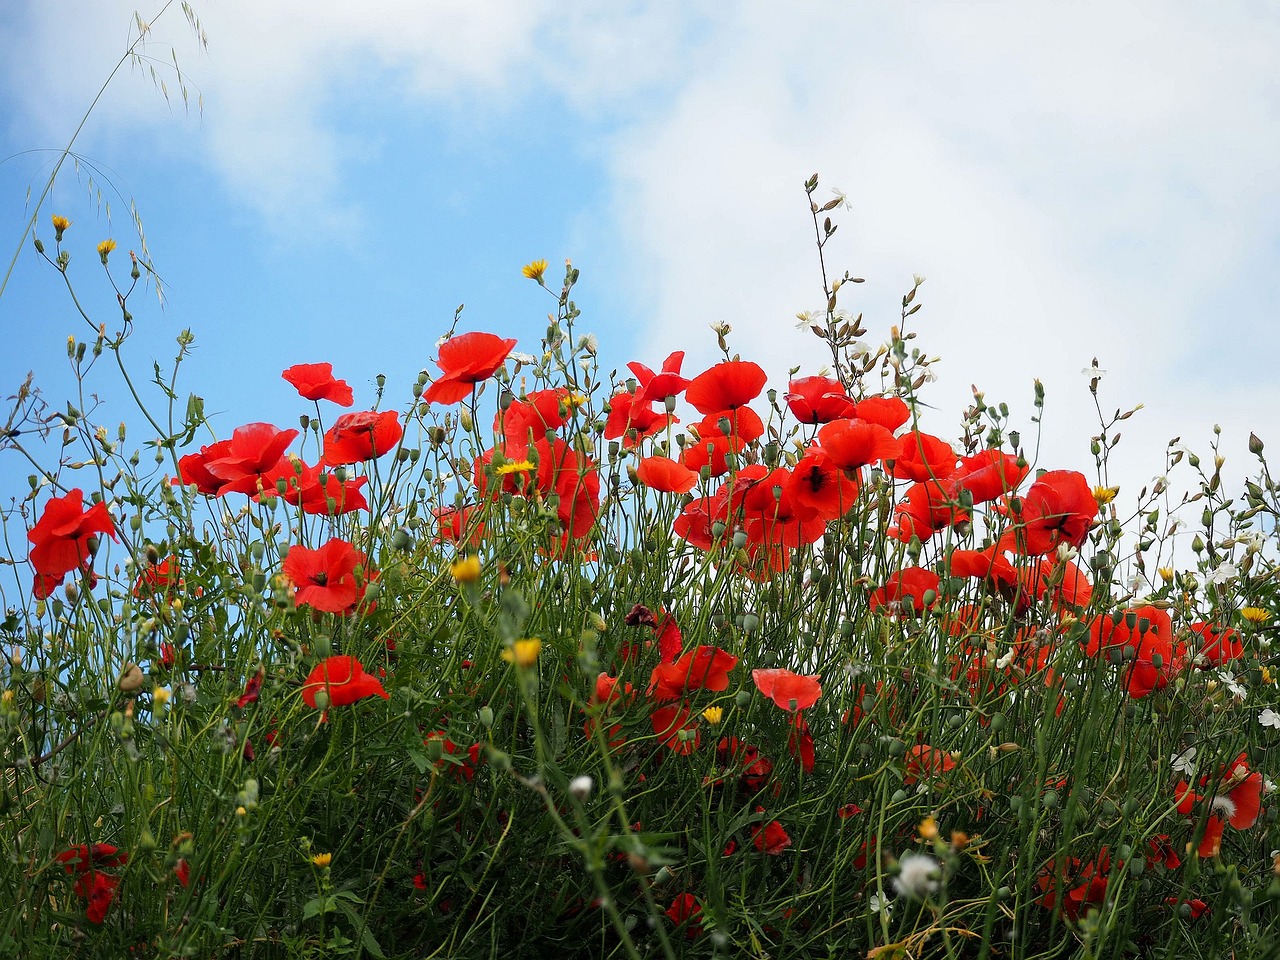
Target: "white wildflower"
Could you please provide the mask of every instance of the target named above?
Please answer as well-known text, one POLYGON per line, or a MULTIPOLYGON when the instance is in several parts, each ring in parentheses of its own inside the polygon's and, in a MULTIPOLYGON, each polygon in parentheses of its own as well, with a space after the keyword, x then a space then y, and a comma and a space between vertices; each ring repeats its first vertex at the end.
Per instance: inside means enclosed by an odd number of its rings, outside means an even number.
POLYGON ((732 331, 732 327, 728 322, 721 320, 719 321, 714 321, 709 325, 712 331, 719 336, 724 336, 732 331))
POLYGON ((1007 669, 1015 659, 1016 653, 1015 649, 1010 649, 1007 653, 994 662, 997 669, 1007 669))
POLYGON ((1280 714, 1271 708, 1264 708, 1259 715, 1259 723, 1265 727, 1280 729, 1280 714))
POLYGON ((1247 695, 1247 690, 1245 686, 1239 682, 1236 678, 1226 671, 1219 671, 1217 677, 1234 697, 1244 699, 1247 695))
POLYGON ((533 355, 528 353, 516 351, 512 351, 508 356, 519 364, 526 365, 532 365, 537 362, 537 358, 533 355))
POLYGON ((846 193, 838 187, 833 187, 832 190, 833 199, 837 202, 837 207, 849 210, 853 208, 848 198, 846 193))
POLYGON ((1092 365, 1081 369, 1081 375, 1087 380, 1101 379, 1107 375, 1107 370, 1099 367, 1096 362, 1092 365))
POLYGON ((1197 749, 1194 745, 1186 748, 1180 753, 1171 755, 1170 761, 1173 771, 1189 778, 1194 776, 1196 770, 1195 761, 1197 749))
POLYGON ((796 316, 797 322, 796 329, 803 331, 807 329, 815 329, 820 330, 825 327, 825 317, 821 315, 818 311, 810 310, 805 310, 797 313, 796 316))
POLYGON ((892 910, 892 902, 886 898, 882 898, 879 894, 872 894, 869 899, 868 904, 868 908, 872 914, 877 914, 883 910, 887 914, 892 910))
POLYGON ((941 864, 933 856, 908 852, 899 861, 899 874, 894 880, 894 887, 900 895, 917 900, 923 900, 938 890, 941 873, 941 864))
POLYGON ((580 801, 585 801, 590 795, 594 786, 594 782, 591 776, 587 775, 579 775, 571 780, 568 786, 569 792, 580 801))
POLYGON ((1238 578, 1239 572, 1235 564, 1228 562, 1223 562, 1217 566, 1207 578, 1205 582, 1220 586, 1233 580, 1238 578))

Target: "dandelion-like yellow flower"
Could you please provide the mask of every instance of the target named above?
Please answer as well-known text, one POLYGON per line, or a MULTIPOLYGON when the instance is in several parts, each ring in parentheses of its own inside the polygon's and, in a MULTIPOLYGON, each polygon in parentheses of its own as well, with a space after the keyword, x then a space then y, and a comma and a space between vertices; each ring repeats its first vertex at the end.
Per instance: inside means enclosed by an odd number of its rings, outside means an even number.
POLYGON ((529 668, 535 664, 539 655, 543 642, 537 638, 527 638, 525 639, 517 640, 507 649, 502 652, 502 657, 507 663, 512 663, 521 668, 529 668))
POLYGON ((481 563, 478 556, 472 555, 455 559, 450 566, 450 574, 457 583, 472 583, 479 579, 481 572, 481 563))
POLYGON ((1240 611, 1243 618, 1248 622, 1255 625, 1260 625, 1266 623, 1271 617, 1271 612, 1261 607, 1246 606, 1240 611))
POLYGON ((1263 665, 1260 669, 1260 678, 1262 683, 1266 685, 1271 685, 1276 681, 1274 676, 1267 666, 1263 665))
POLYGON ((702 713, 702 716, 710 726, 715 727, 721 723, 723 718, 723 708, 718 706, 707 707, 702 713))
POLYGON ((930 842, 936 839, 940 833, 935 818, 931 816, 926 816, 917 827, 917 831, 920 837, 925 840, 930 842))
POLYGON ((549 263, 544 259, 539 259, 526 264, 522 269, 523 276, 542 284, 545 272, 549 263))
POLYGON ((108 238, 98 244, 97 248, 102 264, 107 265, 109 254, 116 249, 116 242, 112 239, 108 238))
POLYGON ((168 688, 156 686, 152 692, 152 697, 154 709, 158 710, 170 701, 171 694, 168 688))
POLYGON ((535 465, 529 460, 521 460, 519 461, 508 461, 497 467, 494 472, 498 475, 507 475, 519 472, 528 472, 536 469, 535 465))
POLYGON ((332 853, 317 853, 311 857, 311 862, 317 867, 322 869, 330 866, 332 859, 332 853))
POLYGON ((1157 569, 1157 573, 1162 580, 1167 584, 1172 583, 1175 577, 1175 570, 1171 567, 1161 567, 1157 569))
POLYGON ((15 698, 14 690, 6 689, 0 696, 0 704, 7 705, 5 706, 12 704, 15 698))
POLYGON ((55 230, 55 239, 60 242, 64 232, 71 225, 71 221, 66 217, 54 214, 51 218, 52 224, 55 230))
POLYGON ((1096 486, 1091 489, 1093 497, 1100 507, 1113 502, 1119 491, 1119 487, 1096 486))

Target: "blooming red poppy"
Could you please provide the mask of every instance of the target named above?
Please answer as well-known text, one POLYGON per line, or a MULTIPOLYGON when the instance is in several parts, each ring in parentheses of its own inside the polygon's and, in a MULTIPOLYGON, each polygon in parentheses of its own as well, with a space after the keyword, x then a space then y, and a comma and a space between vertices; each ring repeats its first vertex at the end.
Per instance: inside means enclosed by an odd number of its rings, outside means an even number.
POLYGON ((248 706, 258 702, 262 685, 265 678, 265 670, 264 666, 259 666, 256 672, 246 683, 245 691, 238 699, 236 704, 237 708, 242 710, 248 706))
POLYGON ((648 695, 658 700, 669 700, 679 698, 689 691, 704 689, 717 692, 726 690, 729 685, 729 673, 738 663, 738 657, 712 646, 697 646, 671 663, 660 663, 652 672, 648 695))
POLYGON ((36 594, 38 599, 46 598, 54 587, 61 583, 66 574, 78 567, 89 570, 96 544, 96 535, 104 533, 117 540, 114 523, 104 501, 100 501, 84 511, 82 489, 70 490, 64 497, 53 497, 46 504, 40 518, 26 536, 32 544, 29 559, 36 573, 36 594))
POLYGON ((460 545, 464 543, 477 546, 483 538, 485 526, 484 522, 475 519, 478 508, 472 504, 460 508, 452 507, 435 507, 432 511, 437 523, 438 532, 436 542, 447 542, 460 545))
POLYGON ((475 384, 492 376, 503 364, 517 343, 516 339, 505 339, 489 333, 471 332, 452 337, 440 346, 438 363, 443 373, 423 393, 422 398, 429 403, 451 404, 462 400, 472 393, 475 384))
POLYGON ((627 364, 639 384, 635 397, 637 403, 648 403, 661 402, 670 396, 677 396, 685 390, 690 381, 680 375, 685 351, 677 351, 670 354, 663 363, 661 371, 656 374, 644 364, 634 361, 627 364))
POLYGON ((794 712, 808 709, 814 705, 821 695, 820 676, 814 675, 799 675, 787 669, 777 668, 773 669, 753 669, 752 674, 753 681, 760 692, 782 709, 794 712))
POLYGON ((1168 905, 1176 907, 1184 905, 1188 908, 1187 912, 1193 920, 1198 918, 1208 912, 1212 912, 1208 904, 1203 900, 1198 898, 1194 899, 1180 901, 1177 897, 1169 896, 1163 900, 1168 905))
POLYGON ((63 866, 67 874, 76 876, 74 891, 86 900, 86 918, 92 923, 99 925, 103 923, 120 881, 119 877, 101 872, 100 867, 115 867, 128 863, 128 854, 109 844, 98 843, 90 845, 83 844, 60 853, 56 858, 63 866))
POLYGON ((311 549, 295 545, 289 549, 283 563, 283 574, 296 588, 295 603, 300 606, 307 605, 318 611, 333 613, 345 613, 355 605, 364 592, 355 575, 356 568, 364 563, 365 556, 348 542, 334 538, 318 549, 311 549))
POLYGON ((958 470, 958 459, 951 445, 936 436, 916 431, 903 435, 898 455, 885 463, 894 479, 907 479, 918 482, 949 480, 958 470))
POLYGON ((345 381, 334 378, 332 364, 325 362, 310 364, 296 364, 282 372, 282 377, 297 389, 302 398, 314 401, 324 399, 346 407, 353 405, 354 397, 352 389, 345 381))
POLYGON ((275 469, 264 475, 264 481, 273 481, 264 485, 264 494, 277 494, 287 503, 300 507, 304 513, 332 516, 340 515, 369 507, 361 489, 369 480, 364 476, 348 476, 341 481, 321 465, 307 465, 294 455, 283 457, 275 469))
POLYGON ((681 456, 681 464, 692 471, 699 472, 705 467, 711 477, 719 477, 729 472, 728 456, 741 450, 743 444, 737 438, 725 435, 717 429, 702 434, 699 425, 693 425, 693 440, 685 446, 681 456))
POLYGON ((1140 699, 1168 685, 1173 674, 1180 669, 1184 650, 1182 644, 1174 645, 1171 620, 1168 613, 1154 606, 1144 605, 1114 614, 1095 617, 1090 624, 1086 653, 1095 656, 1113 651, 1133 651, 1124 675, 1127 692, 1133 699, 1140 699))
POLYGON ((939 576, 931 571, 918 567, 907 567, 892 573, 886 583, 871 593, 869 600, 870 609, 874 611, 882 607, 890 607, 891 612, 900 613, 906 608, 902 605, 909 599, 916 614, 922 613, 926 606, 926 594, 932 592, 934 596, 930 605, 936 603, 940 580, 939 576))
POLYGON ((1190 630, 1201 638, 1202 645, 1198 653, 1205 659, 1207 666, 1220 666, 1243 656, 1243 643, 1237 631, 1229 627, 1223 627, 1205 622, 1197 622, 1190 625, 1190 630))
POLYGON ((195 484, 200 494, 220 496, 230 493, 256 494, 273 483, 275 478, 269 476, 277 467, 287 447, 298 435, 298 429, 280 430, 270 424, 260 422, 243 425, 234 430, 231 438, 202 447, 198 453, 185 456, 179 460, 179 483, 195 484))
POLYGON ((906 403, 899 397, 870 397, 857 402, 854 416, 858 419, 883 426, 891 432, 906 423, 910 418, 910 411, 906 403))
POLYGON ((1013 526, 1002 535, 999 542, 1000 547, 1033 556, 1045 554, 1065 543, 1078 549, 1084 542, 1098 512, 1098 505, 1084 476, 1076 471, 1049 471, 1040 476, 1022 496, 1011 500, 1009 513, 1013 526))
POLYGON ((1014 455, 1004 453, 997 449, 988 449, 972 457, 963 457, 956 473, 946 487, 949 499, 958 501, 961 490, 968 490, 974 504, 991 502, 999 497, 1016 489, 1030 470, 1030 466, 1014 455))
POLYGON ((391 450, 399 443, 403 435, 403 429, 395 411, 362 411, 341 415, 325 434, 322 464, 329 466, 353 464, 377 458, 391 450))
POLYGON ((904 781, 905 785, 911 785, 923 778, 932 778, 941 776, 955 767, 955 760, 945 751, 926 744, 918 744, 907 751, 904 781))
POLYGON ((759 365, 750 361, 735 360, 718 363, 689 382, 685 391, 685 399, 704 415, 735 409, 747 405, 759 395, 767 381, 767 375, 759 365))
POLYGON ((835 520, 847 514, 857 501, 859 486, 856 473, 851 476, 836 465, 821 447, 814 445, 808 448, 792 470, 787 492, 796 502, 823 520, 835 520))
MULTIPOLYGON (((757 850, 768 855, 775 856, 780 855, 792 845, 792 840, 781 824, 777 820, 772 820, 762 826, 757 824, 752 826, 751 830, 754 844, 757 850)), ((757 812, 764 813, 764 807, 757 807, 757 812)))
POLYGON ((788 751, 799 763, 803 774, 810 774, 814 770, 816 758, 814 740, 802 713, 798 711, 792 717, 787 744, 788 751))
POLYGON ((675 417, 654 409, 648 402, 639 402, 631 392, 622 391, 613 395, 609 401, 609 410, 603 434, 605 439, 622 439, 624 447, 629 449, 635 446, 640 439, 657 433, 672 423, 679 422, 675 417))
POLYGON ((505 407, 499 409, 494 418, 494 433, 504 438, 503 453, 509 459, 523 459, 530 444, 546 437, 547 431, 559 429, 567 423, 576 403, 575 397, 566 387, 530 392, 524 398, 512 399, 505 407))
POLYGON ((149 565, 140 572, 133 588, 134 598, 144 599, 159 594, 168 594, 175 589, 179 589, 185 584, 180 572, 180 562, 177 556, 171 555, 157 563, 149 565))
POLYGON ((701 918, 702 909, 697 897, 689 893, 682 893, 675 897, 671 905, 665 912, 668 917, 677 928, 684 927, 686 938, 693 940, 702 934, 701 918))
POLYGON ((322 692, 328 693, 328 706, 344 706, 353 704, 369 696, 377 696, 383 699, 390 699, 378 679, 366 673, 363 667, 353 656, 335 655, 317 663, 308 676, 302 689, 303 702, 309 707, 317 708, 317 695, 322 692))
POLYGON ((883 425, 855 419, 843 419, 831 422, 821 427, 818 433, 818 443, 838 468, 851 472, 882 459, 892 459, 898 455, 901 447, 900 441, 883 425))
POLYGON ((696 749, 700 740, 700 731, 697 723, 691 720, 691 712, 685 703, 677 702, 657 707, 652 712, 650 718, 653 729, 660 742, 677 754, 688 755, 696 749))
POLYGON ((791 411, 802 424, 824 424, 834 420, 854 417, 856 407, 845 387, 840 381, 821 376, 810 376, 790 381, 785 399, 791 411))
POLYGON ((1053 910, 1060 909, 1063 914, 1074 920, 1090 908, 1100 906, 1105 900, 1108 880, 1107 875, 1111 869, 1111 859, 1106 848, 1102 847, 1097 858, 1084 864, 1076 857, 1068 858, 1065 863, 1051 861, 1041 872, 1037 878, 1037 884, 1044 895, 1036 902, 1047 909, 1053 910))
POLYGON ((652 456, 642 459, 637 469, 638 480, 652 489, 666 493, 688 493, 698 482, 698 473, 671 459, 659 456, 652 456))
POLYGON ((887 531, 888 535, 907 543, 915 536, 924 542, 937 531, 950 525, 965 523, 970 519, 968 512, 959 506, 959 491, 951 481, 945 485, 938 481, 931 480, 912 484, 908 489, 904 498, 895 507, 896 525, 887 531))

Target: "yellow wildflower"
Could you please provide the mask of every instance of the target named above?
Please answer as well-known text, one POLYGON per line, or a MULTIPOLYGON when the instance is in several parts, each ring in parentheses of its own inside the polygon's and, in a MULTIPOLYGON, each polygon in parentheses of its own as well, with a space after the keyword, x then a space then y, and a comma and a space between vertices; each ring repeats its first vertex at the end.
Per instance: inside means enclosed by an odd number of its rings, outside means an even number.
POLYGON ((1271 612, 1261 607, 1246 606, 1241 611, 1241 616, 1248 622, 1255 625, 1260 625, 1267 622, 1271 617, 1271 612))
POLYGON ((102 264, 107 265, 109 254, 116 249, 116 242, 112 239, 106 239, 98 244, 97 248, 102 264))
POLYGON ((323 869, 330 866, 332 859, 332 853, 317 853, 311 857, 311 862, 317 867, 323 869))
POLYGON ((548 265, 546 259, 539 259, 526 264, 522 269, 523 276, 542 284, 544 275, 548 265))
POLYGON ((63 216, 54 214, 51 219, 55 232, 55 239, 60 242, 65 231, 71 225, 71 221, 67 218, 63 216))
POLYGON ((495 473, 500 476, 507 475, 519 472, 528 472, 536 469, 535 465, 529 460, 522 460, 518 461, 508 461, 499 466, 495 469, 495 473))
POLYGON ((1113 502, 1119 491, 1119 487, 1096 486, 1091 489, 1093 497, 1100 507, 1113 502))
POLYGON ((6 706, 12 704, 15 698, 14 690, 6 689, 0 696, 0 703, 6 706))
POLYGON ((502 657, 507 663, 512 663, 521 668, 527 668, 533 666, 536 662, 542 646, 542 641, 537 638, 528 638, 517 640, 507 649, 502 652, 502 657))
POLYGON ((450 566, 450 574, 457 583, 472 583, 479 579, 481 572, 481 563, 478 556, 472 555, 455 559, 450 566))
POLYGON ((702 714, 707 723, 713 727, 717 726, 723 721, 723 707, 713 706, 705 709, 702 714))
POLYGON ((158 686, 152 690, 152 697, 154 709, 158 710, 170 701, 171 693, 167 688, 158 686))
POLYGON ((1166 583, 1172 583, 1175 577, 1175 570, 1171 567, 1161 567, 1157 569, 1158 576, 1166 583))
POLYGON ((927 841, 933 841, 938 837, 939 833, 938 827, 935 818, 931 816, 927 816, 917 827, 917 831, 920 837, 927 841))

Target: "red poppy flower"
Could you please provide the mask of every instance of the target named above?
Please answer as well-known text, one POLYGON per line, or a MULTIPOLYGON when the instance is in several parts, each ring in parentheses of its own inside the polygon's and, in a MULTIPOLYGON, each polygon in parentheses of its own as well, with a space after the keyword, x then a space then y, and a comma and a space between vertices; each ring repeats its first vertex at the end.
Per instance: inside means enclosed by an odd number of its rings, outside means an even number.
POLYGON ((127 864, 129 857, 128 852, 120 851, 113 845, 102 843, 84 844, 73 847, 58 854, 55 859, 61 864, 68 875, 87 872, 95 867, 115 867, 127 864))
POLYGON ((1012 549, 1022 554, 1035 556, 1050 552, 1060 544, 1068 544, 1079 549, 1085 540, 1098 512, 1098 505, 1084 476, 1076 471, 1050 471, 1040 476, 1022 496, 1011 501, 1010 518, 1014 525, 1001 536, 999 543, 1001 549, 1012 549))
POLYGON ((810 446, 791 472, 787 493, 799 504, 824 520, 835 520, 845 515, 856 504, 859 488, 856 475, 851 476, 837 466, 820 446, 810 446))
POLYGON ((509 459, 523 459, 530 444, 545 438, 548 431, 558 429, 567 423, 575 405, 569 389, 562 387, 531 392, 522 398, 512 400, 504 409, 499 409, 494 418, 494 433, 504 438, 503 453, 509 459))
POLYGON ((882 459, 891 459, 897 456, 901 448, 900 441, 883 425, 860 420, 843 419, 830 422, 818 431, 818 442, 836 466, 845 471, 853 471, 882 459))
POLYGON ((642 459, 637 469, 638 480, 652 489, 666 493, 688 493, 698 482, 698 473, 669 458, 658 456, 652 456, 642 459))
POLYGON ((733 360, 719 363, 693 379, 685 389, 685 399, 701 413, 705 415, 745 406, 758 396, 767 382, 767 375, 760 366, 750 361, 733 360))
POLYGON ((971 494, 973 503, 978 504, 990 502, 1016 489, 1031 469, 1028 463, 1019 464, 1019 458, 996 449, 988 449, 975 456, 961 458, 960 467, 946 488, 950 499, 958 501, 960 490, 967 490, 971 494))
POLYGON ((696 896, 689 893, 680 893, 673 901, 671 906, 664 912, 677 928, 683 926, 688 939, 695 939, 702 934, 701 917, 702 909, 696 896))
POLYGON ((1199 654, 1205 658, 1209 666, 1220 666, 1243 656, 1243 643, 1237 631, 1229 627, 1224 628, 1207 622, 1197 622, 1190 625, 1190 630, 1201 638, 1202 644, 1199 654))
POLYGON ((800 422, 808 424, 823 424, 839 419, 852 418, 855 414, 855 403, 848 395, 846 387, 840 381, 820 376, 811 376, 790 381, 785 399, 791 411, 800 422))
POLYGON ((891 475, 896 479, 907 479, 918 482, 933 480, 940 481, 950 479, 958 470, 958 459, 952 447, 940 438, 920 432, 912 432, 902 436, 899 454, 886 463, 891 475))
POLYGON ((26 536, 33 545, 28 557, 36 573, 36 596, 42 600, 71 571, 80 566, 87 570, 92 562, 96 535, 104 533, 117 540, 114 524, 105 502, 101 501, 84 511, 82 489, 73 489, 64 496, 51 498, 46 504, 40 518, 26 536))
MULTIPOLYGON (((753 825, 751 829, 754 844, 757 850, 768 855, 775 856, 780 855, 792 845, 792 840, 786 831, 778 821, 774 820, 762 825, 753 825)), ((757 806, 757 812, 764 812, 764 808, 757 806)))
POLYGON ((111 845, 99 843, 74 847, 59 854, 56 859, 62 864, 67 874, 76 876, 74 891, 87 901, 86 918, 92 923, 99 925, 103 923, 120 881, 119 877, 103 873, 98 867, 118 867, 128 862, 128 854, 111 845))
POLYGON ((683 351, 677 351, 670 354, 663 363, 661 370, 657 375, 646 365, 634 361, 627 364, 639 384, 635 397, 637 403, 648 403, 661 402, 670 396, 677 396, 685 390, 690 381, 679 374, 685 355, 683 351))
POLYGON ((711 646, 697 646, 671 663, 662 663, 655 667, 651 676, 649 695, 658 700, 676 699, 693 690, 704 689, 717 692, 726 690, 729 685, 729 673, 738 663, 738 657, 711 646))
POLYGON ((870 397, 857 402, 854 416, 858 419, 883 426, 891 432, 896 430, 910 419, 910 411, 906 403, 899 397, 870 397))
POLYGON ((677 702, 658 707, 653 710, 650 718, 653 729, 660 742, 677 754, 688 755, 696 749, 700 740, 700 730, 696 721, 691 721, 691 712, 685 704, 677 702))
POLYGON ((896 525, 887 531, 888 535, 907 543, 915 536, 924 542, 937 531, 950 525, 965 523, 970 519, 968 512, 959 506, 959 492, 952 481, 945 485, 938 481, 931 480, 913 484, 909 487, 903 500, 895 506, 896 525))
POLYGON ((920 779, 938 777, 953 769, 956 763, 948 753, 940 749, 924 744, 919 744, 909 749, 906 756, 906 769, 904 780, 905 785, 912 785, 920 779))
POLYGON ((475 384, 492 376, 503 364, 517 343, 516 339, 505 339, 489 333, 471 332, 452 337, 440 346, 438 364, 443 372, 423 393, 422 398, 429 403, 451 404, 462 400, 471 394, 475 384))
POLYGON ((901 603, 909 599, 916 614, 922 613, 926 607, 925 595, 930 592, 934 593, 933 603, 936 603, 940 580, 939 576, 931 571, 918 567, 907 567, 890 575, 886 583, 871 593, 869 600, 870 609, 874 611, 882 607, 893 605, 890 612, 899 613, 903 608, 901 603))
POLYGON ((323 691, 327 693, 329 706, 344 706, 353 704, 369 696, 377 696, 385 700, 390 697, 376 678, 366 673, 360 663, 352 656, 339 655, 331 656, 316 664, 308 676, 302 689, 302 697, 305 704, 312 708, 317 708, 317 695, 323 691))
POLYGON ((353 464, 375 459, 393 449, 401 441, 403 430, 395 411, 362 411, 341 415, 325 434, 322 464, 329 466, 353 464))
POLYGON ((603 435, 605 439, 622 439, 624 448, 631 449, 640 439, 657 433, 672 423, 679 422, 676 418, 661 411, 654 410, 649 403, 638 401, 632 393, 623 391, 613 395, 609 401, 609 410, 603 435))
POLYGON ((183 457, 179 462, 180 481, 184 484, 195 484, 202 494, 218 496, 234 493, 256 494, 273 482, 268 476, 278 465, 287 447, 298 435, 298 430, 280 430, 268 423, 250 423, 235 429, 231 438, 201 448, 200 452, 183 457))
POLYGON ((727 436, 734 444, 735 449, 740 449, 742 445, 751 443, 764 435, 764 425, 759 415, 752 408, 743 406, 735 409, 726 409, 712 412, 692 427, 700 437, 727 436))
POLYGON ((1208 912, 1212 912, 1208 904, 1202 899, 1195 899, 1180 901, 1177 897, 1169 896, 1163 900, 1168 905, 1176 907, 1183 905, 1187 906, 1191 920, 1197 919, 1208 912))
POLYGON ((1172 676, 1181 667, 1182 647, 1173 643, 1172 623, 1168 613, 1149 604, 1114 614, 1095 617, 1090 625, 1086 654, 1095 656, 1112 651, 1133 651, 1124 676, 1127 692, 1134 699, 1142 698, 1168 685, 1172 676))
POLYGON ((1105 900, 1107 885, 1107 875, 1111 868, 1111 859, 1104 846, 1096 859, 1083 865, 1078 858, 1070 857, 1062 868, 1061 880, 1058 879, 1059 864, 1049 863, 1037 878, 1037 883, 1044 895, 1037 902, 1048 910, 1060 909, 1064 915, 1074 920, 1091 907, 1100 906, 1105 900), (1068 887, 1064 896, 1061 891, 1068 887))
POLYGON ((355 569, 365 561, 364 554, 345 541, 335 538, 316 550, 294 545, 290 548, 283 562, 283 573, 297 589, 295 601, 298 606, 308 605, 318 611, 333 613, 345 613, 356 604, 363 592, 355 577, 355 569))
POLYGON ((180 574, 179 560, 177 556, 171 555, 155 564, 148 565, 138 576, 133 589, 134 598, 142 599, 158 594, 167 594, 172 590, 182 588, 184 581, 180 574))
POLYGON ((808 709, 813 706, 821 695, 820 676, 814 675, 799 675, 787 669, 777 668, 773 669, 753 669, 752 678, 758 690, 782 709, 794 712, 808 709))
POLYGON ((307 465, 296 457, 286 456, 280 461, 276 468, 264 476, 264 493, 279 495, 286 503, 300 507, 305 514, 335 516, 369 508, 361 489, 369 480, 364 476, 350 476, 341 481, 321 465, 307 465))
POLYGON ((282 377, 297 389, 302 398, 314 401, 324 399, 345 407, 353 406, 354 398, 352 389, 345 381, 334 378, 332 364, 326 363, 297 364, 283 371, 282 377))
POLYGON ((242 710, 248 706, 258 702, 262 685, 265 678, 265 668, 260 665, 255 674, 247 681, 244 693, 238 698, 236 706, 242 710))
POLYGON ((472 504, 461 508, 449 507, 434 507, 432 512, 436 520, 438 533, 436 542, 446 542, 460 545, 464 543, 477 546, 483 538, 485 526, 484 522, 474 520, 478 508, 472 504))
POLYGON ((695 432, 692 441, 685 446, 680 459, 681 464, 692 471, 699 472, 705 467, 711 477, 719 477, 729 472, 728 456, 741 450, 743 444, 735 438, 726 436, 716 429, 706 434, 695 432))

